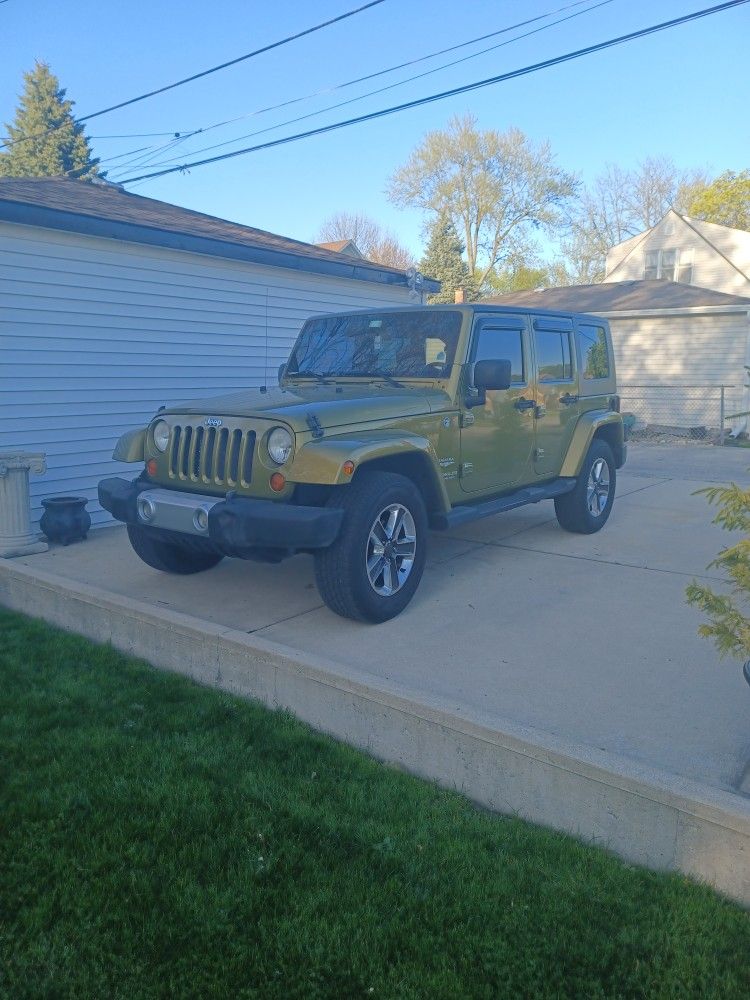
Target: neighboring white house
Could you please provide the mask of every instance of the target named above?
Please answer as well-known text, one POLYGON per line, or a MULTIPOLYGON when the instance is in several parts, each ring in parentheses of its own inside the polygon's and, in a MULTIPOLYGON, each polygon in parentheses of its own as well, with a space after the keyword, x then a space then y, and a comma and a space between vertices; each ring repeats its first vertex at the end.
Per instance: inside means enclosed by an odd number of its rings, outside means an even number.
POLYGON ((304 319, 318 312, 419 303, 422 294, 438 290, 439 283, 415 275, 122 191, 114 186, 61 179, 0 179, 0 450, 22 449, 47 453, 48 474, 31 480, 33 516, 39 518, 41 497, 64 493, 88 496, 95 524, 107 518, 94 501, 98 479, 133 469, 111 461, 112 445, 123 431, 146 422, 160 405, 275 382, 278 365, 285 360, 304 319))
MULTIPOLYGON (((633 411, 642 423, 669 427, 718 429, 721 422, 721 385, 725 386, 725 414, 750 409, 744 367, 750 364, 750 298, 663 280, 632 280, 513 293, 494 299, 499 304, 596 314, 608 318, 612 333, 618 384, 623 410, 633 411)), ((734 433, 744 428, 744 422, 734 423, 734 433)))
POLYGON ((750 296, 750 232, 692 219, 670 210, 656 226, 612 248, 607 255, 605 282, 660 279, 698 286, 727 294, 750 296))

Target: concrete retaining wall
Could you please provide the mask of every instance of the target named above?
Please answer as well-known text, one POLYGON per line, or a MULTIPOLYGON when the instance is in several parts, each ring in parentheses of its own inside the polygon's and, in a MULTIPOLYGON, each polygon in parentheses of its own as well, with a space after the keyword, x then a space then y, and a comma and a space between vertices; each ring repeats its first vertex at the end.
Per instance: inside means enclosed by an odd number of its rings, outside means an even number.
POLYGON ((316 728, 420 776, 459 791, 484 806, 566 832, 611 850, 628 861, 661 870, 677 869, 750 906, 750 801, 643 765, 494 718, 457 710, 435 699, 336 665, 245 633, 109 593, 0 559, 0 604, 102 642, 203 683, 289 711, 316 728))

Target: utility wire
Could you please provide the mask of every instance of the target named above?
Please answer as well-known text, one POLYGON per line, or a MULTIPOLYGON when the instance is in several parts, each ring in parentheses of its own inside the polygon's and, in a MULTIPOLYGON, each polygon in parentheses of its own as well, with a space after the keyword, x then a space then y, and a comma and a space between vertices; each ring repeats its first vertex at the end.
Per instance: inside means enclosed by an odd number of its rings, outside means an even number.
MULTIPOLYGON (((204 133, 315 98, 336 92, 367 81, 429 60, 509 32, 582 5, 589 0, 578 0, 574 3, 570 3, 537 16, 500 29, 390 67, 338 84, 322 88, 316 91, 247 113, 236 117, 211 124, 199 130, 204 133)), ((233 141, 239 141, 243 136, 233 141)))
MULTIPOLYGON (((131 105, 184 85, 282 46, 360 13, 384 2, 384 0, 369 0, 368 3, 306 29, 238 57, 161 87, 84 116, 78 118, 76 123, 81 123, 131 105)), ((41 138, 62 127, 57 125, 35 135, 22 137, 10 143, 3 143, 3 148, 36 138, 41 138)))
POLYGON ((297 141, 396 113, 527 75, 583 57, 622 44, 748 3, 750 0, 729 0, 724 3, 697 11, 568 53, 506 73, 431 95, 354 118, 334 123, 311 130, 205 159, 171 167, 151 173, 123 179, 118 183, 125 184, 163 176, 269 148, 297 141))
MULTIPOLYGON (((558 19, 547 24, 461 58, 358 96, 300 116, 219 143, 193 150, 191 155, 210 151, 290 125, 316 117, 333 110, 359 102, 369 97, 395 89, 414 81, 452 67, 536 34, 613 2, 615 0, 601 0, 591 6, 558 19)), ((173 157, 161 163, 154 164, 158 166, 170 165, 176 162, 173 157)), ((503 33, 521 25, 514 25, 495 34, 503 33)), ((210 130, 212 126, 197 131, 202 134, 210 130)), ((572 6, 580 6, 580 2, 561 9, 565 10, 572 6)))

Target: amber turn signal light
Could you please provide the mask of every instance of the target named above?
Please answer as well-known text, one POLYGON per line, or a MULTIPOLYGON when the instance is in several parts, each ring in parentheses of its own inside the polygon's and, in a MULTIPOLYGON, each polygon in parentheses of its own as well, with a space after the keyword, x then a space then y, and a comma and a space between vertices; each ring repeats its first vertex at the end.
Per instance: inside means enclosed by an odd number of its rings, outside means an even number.
POLYGON ((149 476, 155 476, 157 472, 157 461, 153 458, 148 460, 146 464, 146 470, 149 476))
POLYGON ((275 492, 280 492, 284 489, 286 482, 284 475, 278 472, 271 474, 269 482, 271 489, 275 492))
POLYGON ((342 469, 345 475, 350 476, 353 474, 355 467, 354 461, 348 460, 344 462, 342 469))

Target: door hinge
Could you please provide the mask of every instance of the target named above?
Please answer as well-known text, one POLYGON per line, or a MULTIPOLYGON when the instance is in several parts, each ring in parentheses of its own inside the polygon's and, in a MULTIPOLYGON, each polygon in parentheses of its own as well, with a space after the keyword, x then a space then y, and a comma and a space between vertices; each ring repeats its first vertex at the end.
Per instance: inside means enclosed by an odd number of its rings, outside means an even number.
POLYGON ((471 411, 467 411, 460 414, 460 424, 461 428, 470 426, 475 423, 475 415, 471 411))
POLYGON ((466 477, 474 473, 474 467, 472 462, 466 462, 461 464, 459 470, 461 477, 466 477))

